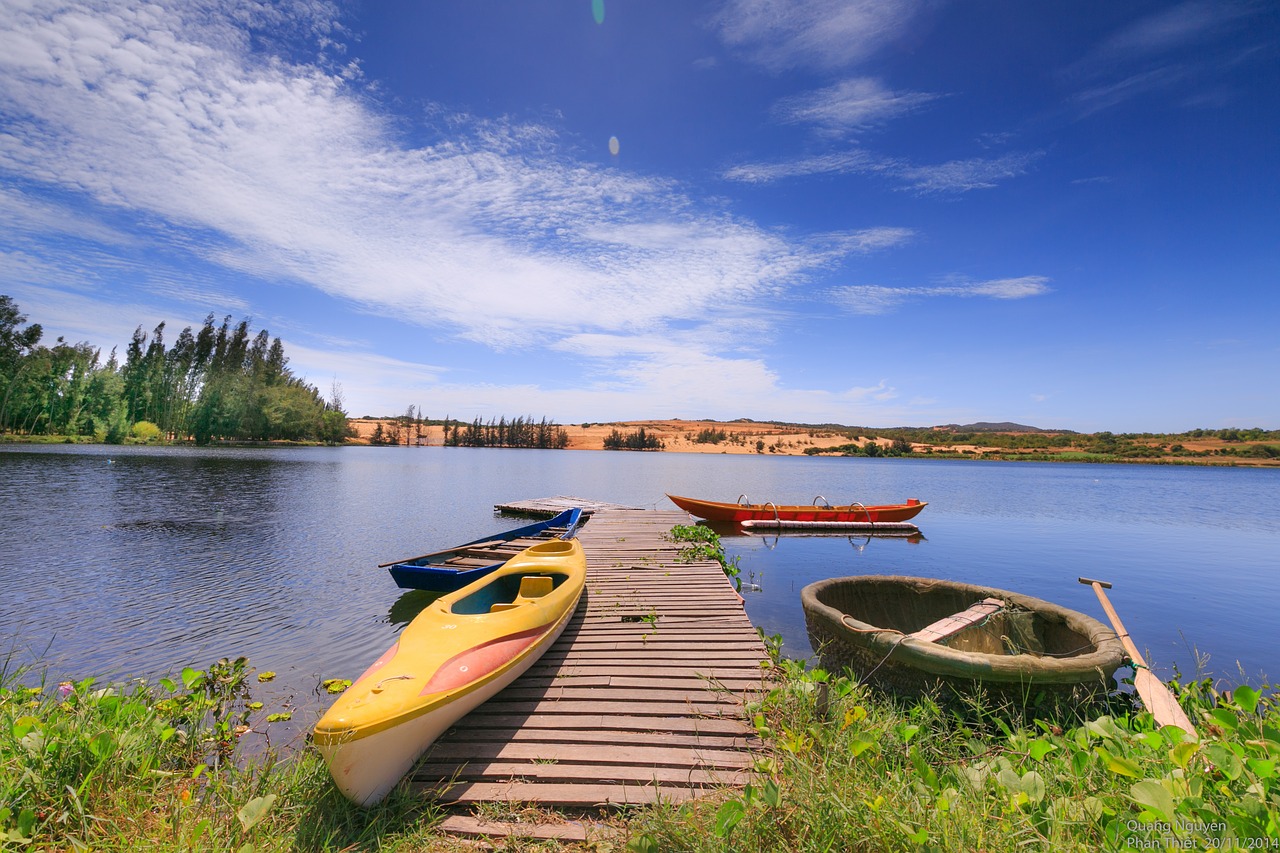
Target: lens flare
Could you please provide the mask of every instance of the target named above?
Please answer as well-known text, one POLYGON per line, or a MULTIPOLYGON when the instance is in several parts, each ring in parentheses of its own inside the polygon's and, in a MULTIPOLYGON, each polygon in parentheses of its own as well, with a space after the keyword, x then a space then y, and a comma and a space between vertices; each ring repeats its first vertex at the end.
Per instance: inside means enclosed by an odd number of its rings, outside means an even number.
POLYGON ((609 150, 611 155, 617 156, 620 149, 620 144, 618 138, 615 136, 611 136, 608 143, 609 150))
POLYGON ((591 0, 592 12, 594 19, 597 24, 602 24, 603 22, 605 13, 604 0, 591 0))

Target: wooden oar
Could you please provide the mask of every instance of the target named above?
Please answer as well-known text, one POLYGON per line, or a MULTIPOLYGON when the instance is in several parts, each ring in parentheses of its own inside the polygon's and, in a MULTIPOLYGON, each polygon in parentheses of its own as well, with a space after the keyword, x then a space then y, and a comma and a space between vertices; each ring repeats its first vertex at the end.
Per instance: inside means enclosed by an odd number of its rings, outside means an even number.
POLYGON ((1196 730, 1167 686, 1151 672, 1105 593, 1103 588, 1112 588, 1112 583, 1080 577, 1079 583, 1091 585, 1119 638, 1130 658, 1134 669, 1134 687, 1147 709, 1151 711, 1158 725, 1175 725, 1194 735, 1196 730))
POLYGON ((389 562, 377 565, 380 569, 395 565, 406 563, 412 563, 419 560, 455 553, 472 548, 481 548, 498 545, 508 541, 503 539, 496 539, 467 545, 455 546, 455 547, 414 557, 389 562))

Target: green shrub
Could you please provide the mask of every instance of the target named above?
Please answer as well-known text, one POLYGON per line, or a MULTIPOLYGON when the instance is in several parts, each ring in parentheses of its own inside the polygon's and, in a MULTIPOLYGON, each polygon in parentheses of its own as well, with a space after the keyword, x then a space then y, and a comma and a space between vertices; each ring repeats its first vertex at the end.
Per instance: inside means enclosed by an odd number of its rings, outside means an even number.
POLYGON ((604 440, 603 445, 605 450, 663 450, 665 446, 664 442, 656 435, 648 432, 642 427, 635 432, 624 434, 615 428, 604 440))
POLYGON ((159 439, 162 434, 160 428, 154 423, 146 420, 136 422, 132 427, 130 431, 133 438, 140 441, 151 442, 159 439))

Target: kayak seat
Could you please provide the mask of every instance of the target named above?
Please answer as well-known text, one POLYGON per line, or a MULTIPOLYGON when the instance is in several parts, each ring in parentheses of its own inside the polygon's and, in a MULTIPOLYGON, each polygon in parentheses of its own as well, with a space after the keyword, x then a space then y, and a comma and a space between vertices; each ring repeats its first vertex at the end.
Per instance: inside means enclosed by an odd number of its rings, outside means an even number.
POLYGON ((500 612, 514 609, 520 607, 522 602, 515 601, 517 602, 501 602, 493 604, 490 608, 489 612, 492 613, 500 612))
POLYGON ((517 608, 531 600, 543 597, 550 593, 554 587, 554 579, 549 576, 541 575, 521 576, 519 589, 516 600, 509 602, 498 602, 491 605, 489 611, 491 613, 501 612, 517 608))
POLYGON ((535 576, 522 576, 520 584, 519 597, 527 599, 540 598, 552 592, 554 585, 554 580, 551 576, 539 575, 535 576))

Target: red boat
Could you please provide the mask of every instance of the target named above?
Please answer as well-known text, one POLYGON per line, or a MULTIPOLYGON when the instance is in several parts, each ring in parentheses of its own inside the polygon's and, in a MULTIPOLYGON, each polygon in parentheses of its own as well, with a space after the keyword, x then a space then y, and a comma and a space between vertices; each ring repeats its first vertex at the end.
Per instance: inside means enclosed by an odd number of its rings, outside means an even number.
POLYGON ((905 504, 887 505, 865 505, 855 502, 845 506, 832 506, 821 496, 815 497, 813 505, 776 505, 772 502, 753 504, 747 502, 744 494, 736 504, 701 500, 667 494, 669 498, 678 506, 696 517, 712 521, 735 522, 752 521, 799 521, 865 523, 904 522, 916 516, 928 503, 910 497, 905 504))

